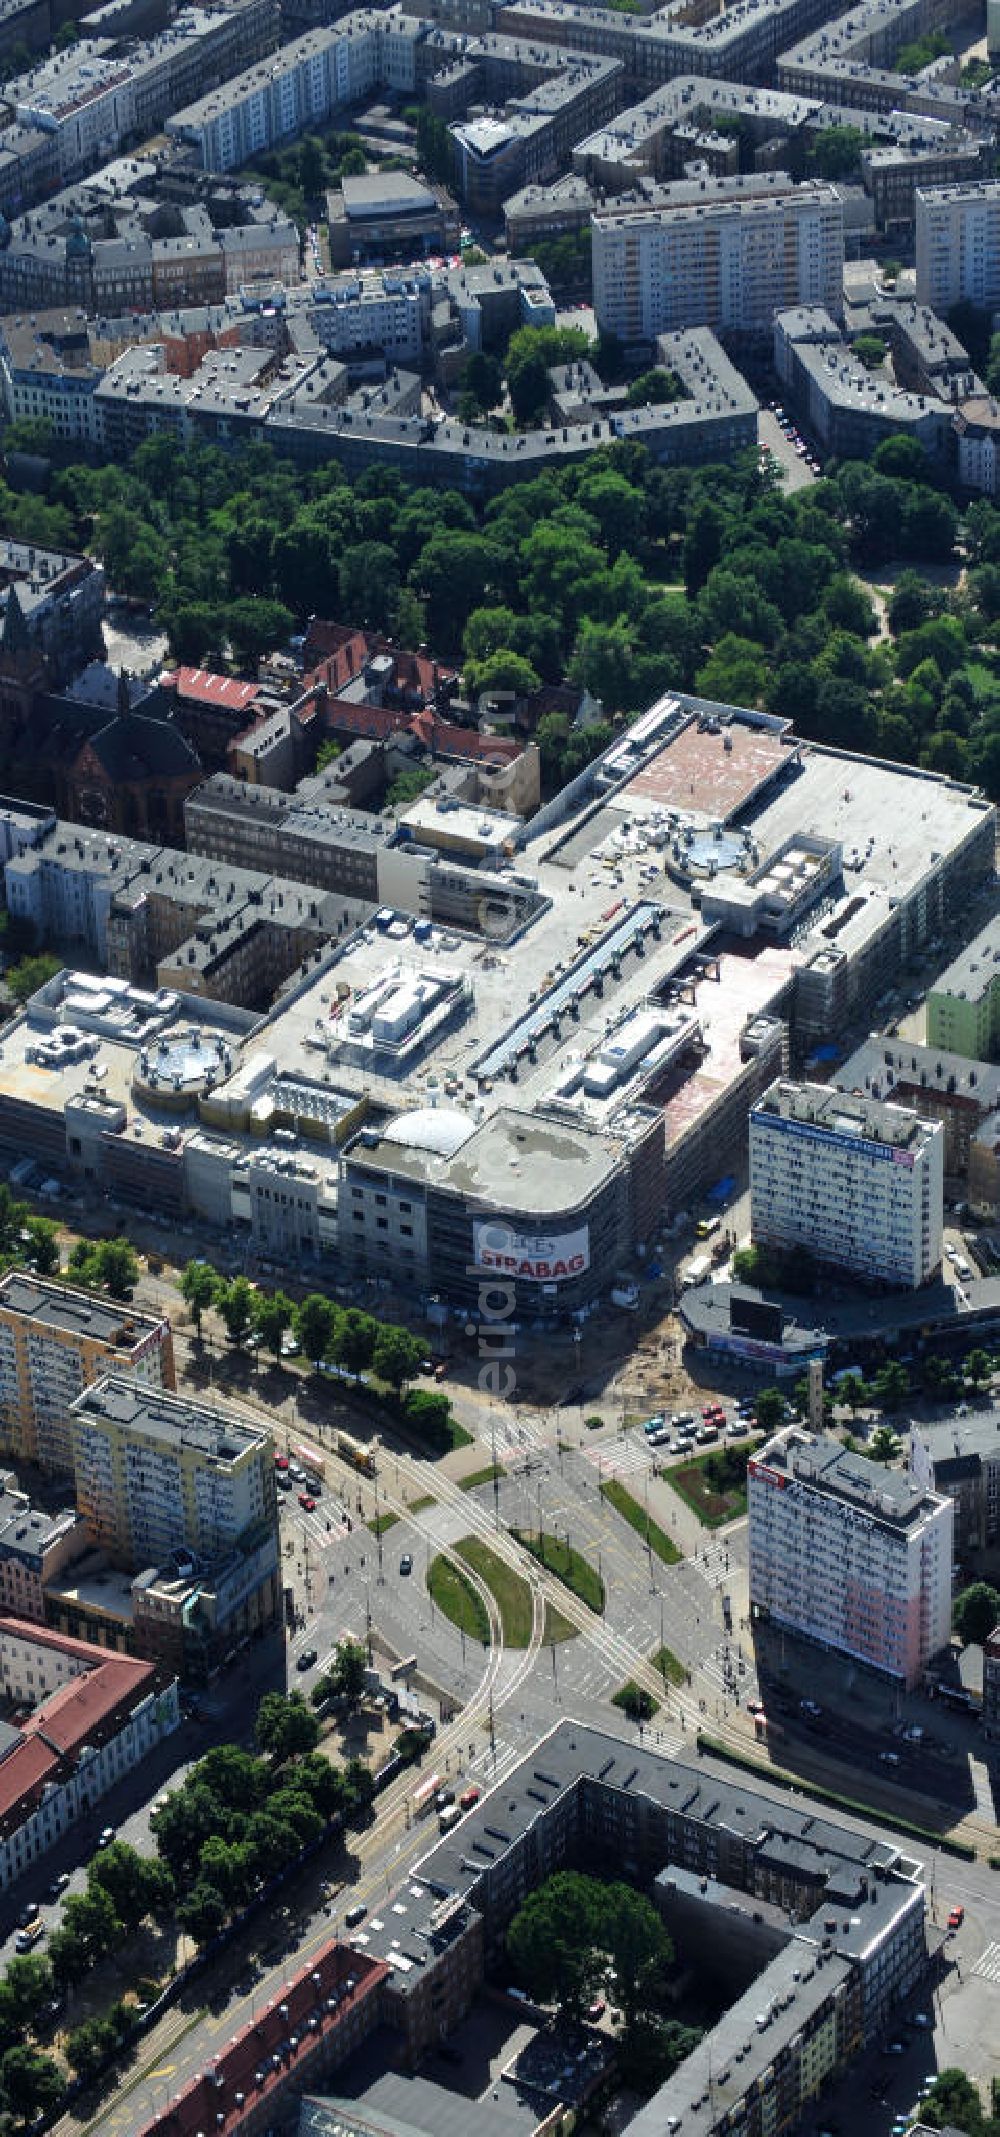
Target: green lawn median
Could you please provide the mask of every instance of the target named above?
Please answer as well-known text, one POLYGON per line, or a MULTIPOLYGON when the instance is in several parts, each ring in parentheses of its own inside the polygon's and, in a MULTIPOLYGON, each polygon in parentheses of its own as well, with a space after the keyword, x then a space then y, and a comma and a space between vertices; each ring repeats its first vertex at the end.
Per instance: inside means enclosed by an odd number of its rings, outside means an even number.
POLYGON ((457 1629, 486 1646, 490 1646, 490 1622, 485 1604, 470 1580, 449 1560, 440 1553, 432 1560, 427 1573, 427 1585, 432 1601, 457 1629))
POLYGON ((506 1476, 506 1472, 502 1464, 498 1462, 494 1467, 492 1463, 474 1471, 468 1475, 457 1480, 460 1490, 467 1492, 485 1485, 490 1485, 506 1476))
POLYGON ((515 1529, 510 1531, 526 1550, 548 1571, 556 1576, 596 1614, 603 1614, 605 1595, 603 1580, 586 1559, 562 1538, 544 1532, 515 1529))
POLYGON ((514 1648, 526 1648, 530 1643, 533 1620, 533 1605, 531 1591, 527 1582, 481 1538, 470 1535, 460 1540, 454 1547, 457 1553, 490 1589, 495 1599, 501 1620, 505 1645, 514 1648))
POLYGON ((618 1479, 613 1477, 602 1480, 601 1495, 626 1521, 641 1538, 644 1545, 667 1565, 678 1562, 683 1554, 674 1541, 618 1479))
POLYGON ((676 1686, 691 1682, 691 1672, 667 1646, 663 1645, 651 1656, 651 1665, 664 1680, 676 1686))

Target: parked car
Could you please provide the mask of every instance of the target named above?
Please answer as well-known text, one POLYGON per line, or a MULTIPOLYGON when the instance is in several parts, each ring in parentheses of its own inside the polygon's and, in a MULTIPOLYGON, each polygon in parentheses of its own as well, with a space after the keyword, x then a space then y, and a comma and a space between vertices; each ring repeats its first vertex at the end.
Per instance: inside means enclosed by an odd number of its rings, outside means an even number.
POLYGON ((949 1929, 955 1930, 962 1926, 965 1911, 963 1905, 958 1905, 951 1910, 948 1917, 948 1925, 949 1929))

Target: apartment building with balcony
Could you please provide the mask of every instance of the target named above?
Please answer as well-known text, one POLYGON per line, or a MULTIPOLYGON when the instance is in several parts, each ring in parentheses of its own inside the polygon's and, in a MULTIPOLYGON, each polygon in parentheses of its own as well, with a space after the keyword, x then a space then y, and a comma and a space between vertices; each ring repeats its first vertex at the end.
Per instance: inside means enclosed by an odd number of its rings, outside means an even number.
POLYGON ((681 327, 707 326, 720 333, 770 334, 775 313, 793 304, 819 303, 838 313, 842 304, 844 247, 843 202, 833 186, 819 182, 796 185, 782 172, 767 180, 682 182, 662 189, 655 207, 628 205, 597 211, 592 218, 593 302, 599 329, 629 343, 650 341, 663 332, 681 327))
POLYGON ((133 1570, 175 1563, 217 1564, 250 1538, 273 1531, 277 1519, 271 1434, 230 1408, 213 1407, 113 1373, 80 1394, 72 1406, 71 1427, 78 1507, 87 1524, 88 1536, 116 1564, 133 1570))
POLYGON ((844 1448, 839 1441, 791 1427, 771 1438, 748 1466, 750 1604, 753 1614, 861 1662, 911 1688, 920 1683, 931 1657, 947 1644, 950 1635, 954 1510, 950 1498, 844 1448))
POLYGON ((51 1473, 69 1475, 73 1468, 70 1407, 83 1389, 110 1371, 135 1378, 153 1388, 174 1388, 175 1378, 171 1328, 167 1320, 20 1270, 9 1270, 0 1280, 0 1446, 21 1460, 34 1462, 51 1473))
POLYGON ((750 1114, 751 1233, 755 1244, 788 1252, 807 1252, 818 1264, 840 1268, 865 1281, 915 1289, 929 1281, 941 1268, 943 1223, 944 1127, 903 1107, 862 1094, 833 1091, 823 1086, 776 1081, 750 1114))
POLYGON ((1000 302, 1000 182, 993 180, 916 189, 915 198, 916 292, 919 303, 926 304, 943 317, 960 301, 991 312, 1000 302))

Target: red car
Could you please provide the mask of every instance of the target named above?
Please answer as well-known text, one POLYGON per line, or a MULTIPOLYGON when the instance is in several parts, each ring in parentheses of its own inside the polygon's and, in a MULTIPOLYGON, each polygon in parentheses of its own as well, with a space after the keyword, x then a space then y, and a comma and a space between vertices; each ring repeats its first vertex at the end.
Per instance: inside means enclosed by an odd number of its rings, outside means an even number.
POLYGON ((298 1495, 298 1502, 303 1510, 310 1513, 315 1510, 316 1502, 314 1498, 305 1492, 298 1495))
POLYGON ((948 1917, 948 1925, 949 1929, 956 1930, 961 1926, 964 1920, 964 1906, 959 1905, 952 1909, 948 1917))
POLYGON ((287 1457, 276 1454, 274 1458, 274 1466, 277 1471, 283 1472, 288 1470, 289 1466, 289 1461, 287 1457))

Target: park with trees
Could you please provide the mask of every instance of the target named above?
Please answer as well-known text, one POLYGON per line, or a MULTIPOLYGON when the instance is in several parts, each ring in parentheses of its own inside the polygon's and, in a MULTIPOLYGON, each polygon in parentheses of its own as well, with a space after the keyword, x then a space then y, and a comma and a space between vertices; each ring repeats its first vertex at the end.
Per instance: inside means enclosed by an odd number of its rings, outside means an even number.
MULTIPOLYGON (((671 687, 757 707, 792 721, 801 735, 975 781, 1000 795, 1000 511, 982 498, 959 510, 921 446, 911 438, 887 438, 866 462, 843 463, 792 495, 783 494, 776 468, 747 453, 722 466, 656 467, 640 444, 620 441, 569 467, 551 467, 481 505, 455 490, 412 487, 391 467, 372 467, 352 481, 337 461, 303 472, 257 443, 230 453, 161 436, 142 442, 125 465, 64 464, 54 444, 45 495, 20 495, 0 483, 0 518, 12 536, 100 554, 116 591, 152 601, 178 660, 251 666, 313 613, 382 631, 460 663, 470 690, 572 683, 601 701, 603 716, 578 729, 561 712, 544 713, 537 728, 545 790, 551 792, 607 745, 615 720, 632 715, 671 687), (876 598, 863 582, 893 566, 893 584, 876 598)), ((464 389, 482 410, 504 388, 514 424, 538 418, 548 364, 578 352, 614 371, 616 352, 586 344, 578 330, 519 329, 503 359, 477 356, 464 389)), ((673 390, 667 373, 635 383, 654 400, 673 390)))

